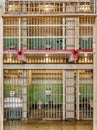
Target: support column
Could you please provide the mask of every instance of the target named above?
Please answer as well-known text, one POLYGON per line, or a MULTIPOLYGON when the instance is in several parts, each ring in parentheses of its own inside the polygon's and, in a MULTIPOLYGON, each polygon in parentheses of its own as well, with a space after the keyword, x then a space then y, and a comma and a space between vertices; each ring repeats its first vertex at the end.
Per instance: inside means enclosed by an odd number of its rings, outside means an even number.
POLYGON ((94 85, 93 86, 93 130, 97 130, 97 16, 95 19, 94 33, 94 40, 93 45, 94 49, 93 47, 94 57, 94 64, 93 77, 93 81, 94 85))
POLYGON ((21 18, 19 18, 19 50, 21 50, 21 18))
POLYGON ((93 6, 93 12, 96 13, 97 13, 97 4, 96 0, 93 1, 95 2, 92 2, 93 6))
MULTIPOLYGON (((23 105, 23 114, 22 117, 23 115, 23 119, 27 119, 27 71, 25 70, 23 70, 23 82, 22 91, 23 105)), ((22 28, 22 38, 23 36, 22 41, 22 48, 21 49, 23 50, 27 49, 27 18, 22 18, 21 25, 23 25, 22 28)), ((27 13, 27 6, 25 2, 25 0, 22 7, 22 11, 24 14, 27 13)))
MULTIPOLYGON (((23 35, 22 44, 22 48, 23 50, 27 49, 27 18, 22 18, 22 23, 21 24, 23 25, 22 30, 22 37, 23 35)), ((23 12, 24 14, 27 13, 27 6, 25 2, 24 1, 23 8, 23 12)))
MULTIPOLYGON (((63 40, 62 49, 65 49, 65 18, 63 16, 63 40)), ((65 3, 63 3, 63 12, 65 12, 65 3)))
POLYGON ((63 120, 65 120, 65 70, 63 70, 63 120))
POLYGON ((22 114, 22 118, 25 119, 27 118, 27 74, 26 70, 21 71, 23 72, 23 80, 22 93, 23 107, 22 114))
POLYGON ((0 130, 3 130, 3 20, 1 16, 0 17, 0 130))
POLYGON ((22 21, 23 19, 22 23, 23 27, 22 28, 22 37, 23 35, 22 44, 22 48, 23 50, 27 49, 27 18, 23 18, 22 21))
POLYGON ((75 113, 74 109, 75 105, 74 100, 74 71, 72 70, 66 70, 65 73, 65 98, 66 96, 65 100, 66 106, 65 104, 66 108, 65 106, 66 113, 66 117, 67 121, 69 119, 74 119, 74 114, 75 116, 74 112, 75 113))
MULTIPOLYGON (((75 38, 74 40, 75 36, 74 38, 75 34, 75 25, 74 27, 75 23, 75 19, 73 18, 66 18, 66 22, 65 20, 66 26, 66 49, 75 49, 75 38)), ((71 12, 70 13, 76 11, 75 10, 73 5, 67 5, 66 8, 66 12, 69 12, 67 13, 71 12)))
POLYGON ((79 49, 79 18, 76 18, 75 21, 75 50, 79 49))
POLYGON ((79 120, 79 70, 77 70, 76 73, 76 119, 79 120))

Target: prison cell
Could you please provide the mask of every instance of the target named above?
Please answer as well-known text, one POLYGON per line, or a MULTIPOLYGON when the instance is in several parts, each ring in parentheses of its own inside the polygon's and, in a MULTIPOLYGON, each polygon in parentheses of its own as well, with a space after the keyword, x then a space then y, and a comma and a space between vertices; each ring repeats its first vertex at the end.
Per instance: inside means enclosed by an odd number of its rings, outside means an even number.
POLYGON ((4 81, 4 119, 22 119, 23 104, 22 95, 22 87, 23 83, 22 72, 21 70, 4 70, 4 78, 5 76, 4 81))
POLYGON ((62 71, 60 70, 32 70, 31 73, 31 80, 32 84, 28 87, 29 93, 30 102, 29 103, 30 111, 29 118, 34 119, 62 119, 62 71))
POLYGON ((19 71, 13 70, 4 70, 5 79, 4 80, 4 118, 7 119, 22 119, 26 118, 33 119, 62 119, 62 71, 58 70, 52 70, 54 71, 48 70, 28 70, 30 71, 22 70, 17 70, 19 71), (28 80, 27 78, 28 75, 28 80))
POLYGON ((93 37, 94 23, 95 19, 86 17, 87 18, 71 18, 65 17, 67 18, 55 17, 31 17, 29 18, 5 18, 4 21, 4 50, 12 50, 24 49, 31 50, 64 50, 73 49, 88 50, 92 50, 93 48, 93 37))
POLYGON ((82 12, 80 13, 90 13, 94 12, 94 14, 96 10, 94 5, 95 3, 95 1, 91 0, 90 1, 86 0, 74 1, 70 2, 72 1, 64 1, 66 2, 60 1, 53 1, 53 2, 51 1, 47 2, 49 1, 42 2, 44 1, 39 1, 41 2, 26 0, 28 1, 12 1, 6 0, 6 1, 5 5, 6 9, 5 13, 8 14, 12 14, 27 13, 31 14, 31 13, 35 14, 34 13, 38 14, 36 13, 40 14, 38 13, 42 14, 41 13, 47 14, 48 12, 49 14, 51 13, 55 14, 54 13, 78 13, 82 12), (74 8, 73 12, 72 11, 72 10, 69 11, 68 8, 70 9, 72 8, 70 7, 74 8))
POLYGON ((79 70, 79 101, 80 107, 79 111, 80 115, 80 119, 92 119, 93 117, 93 71, 91 70, 79 70))
POLYGON ((35 70, 4 70, 4 119, 11 120, 16 119, 20 119, 41 120, 71 120, 78 119, 76 120, 83 119, 81 120, 87 119, 85 120, 92 119, 93 117, 93 71, 91 70, 39 70, 33 69, 35 70))

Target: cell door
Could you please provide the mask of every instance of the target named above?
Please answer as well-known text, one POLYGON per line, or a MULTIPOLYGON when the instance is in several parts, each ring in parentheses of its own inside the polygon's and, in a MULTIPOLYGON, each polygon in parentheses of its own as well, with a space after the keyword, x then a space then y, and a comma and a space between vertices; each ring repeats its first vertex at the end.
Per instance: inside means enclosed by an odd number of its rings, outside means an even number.
POLYGON ((24 70, 4 70, 4 119, 11 120, 20 119, 27 118, 27 74, 26 72, 28 71, 24 70))
POLYGON ((79 70, 79 106, 80 104, 79 109, 79 119, 88 119, 86 120, 91 119, 93 118, 93 70, 79 70))
POLYGON ((29 119, 41 120, 45 119, 49 120, 52 119, 56 120, 58 119, 62 119, 62 111, 63 113, 62 106, 63 108, 62 99, 62 71, 60 70, 31 70, 30 75, 31 84, 28 87, 28 103, 29 113, 28 115, 29 119))

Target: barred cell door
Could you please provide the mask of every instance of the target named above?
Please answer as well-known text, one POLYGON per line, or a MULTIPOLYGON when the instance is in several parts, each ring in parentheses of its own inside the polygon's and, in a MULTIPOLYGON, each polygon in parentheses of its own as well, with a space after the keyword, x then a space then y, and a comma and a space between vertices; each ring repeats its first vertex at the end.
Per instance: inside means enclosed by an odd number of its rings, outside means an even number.
POLYGON ((4 119, 11 120, 20 119, 20 120, 24 118, 25 120, 27 117, 27 71, 25 70, 4 70, 4 119))
POLYGON ((64 84, 65 90, 65 96, 64 100, 65 104, 65 112, 64 110, 65 116, 63 117, 67 120, 71 119, 84 120, 89 120, 93 119, 93 70, 67 70, 63 71, 66 73, 64 74, 65 80, 65 86, 64 84))
POLYGON ((62 106, 63 108, 62 103, 62 71, 60 70, 31 70, 31 73, 29 78, 31 79, 31 85, 28 86, 28 103, 29 113, 28 115, 29 119, 48 120, 52 119, 56 120, 58 119, 62 119, 62 111, 63 113, 62 106))
POLYGON ((93 118, 93 70, 79 70, 79 119, 84 119, 88 120, 93 118))

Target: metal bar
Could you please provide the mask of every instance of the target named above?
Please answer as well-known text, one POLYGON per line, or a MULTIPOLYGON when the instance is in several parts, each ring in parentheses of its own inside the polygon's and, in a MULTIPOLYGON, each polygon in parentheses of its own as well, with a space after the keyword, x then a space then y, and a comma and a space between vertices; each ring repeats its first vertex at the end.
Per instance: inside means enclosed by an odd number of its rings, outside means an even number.
POLYGON ((80 95, 79 90, 79 70, 77 70, 76 73, 76 119, 79 120, 79 113, 80 115, 79 110, 80 103, 79 98, 80 95))
POLYGON ((19 18, 19 38, 18 36, 19 40, 19 50, 21 50, 21 18, 19 18))
POLYGON ((63 120, 65 120, 65 86, 66 88, 65 83, 65 70, 63 70, 63 95, 62 93, 63 99, 63 120))
POLYGON ((1 88, 0 95, 0 126, 1 130, 3 130, 3 51, 2 53, 3 49, 3 20, 0 14, 0 39, 1 43, 0 50, 0 67, 1 65, 0 70, 0 90, 1 88))

